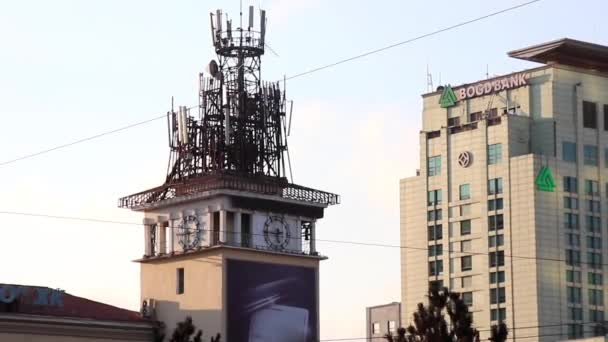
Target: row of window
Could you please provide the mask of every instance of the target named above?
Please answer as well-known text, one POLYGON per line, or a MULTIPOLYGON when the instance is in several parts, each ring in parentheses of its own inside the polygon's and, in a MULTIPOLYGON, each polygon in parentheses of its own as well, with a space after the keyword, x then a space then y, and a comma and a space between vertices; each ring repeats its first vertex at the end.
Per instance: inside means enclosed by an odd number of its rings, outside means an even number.
MULTIPOLYGON (((499 164, 502 160, 502 143, 496 144, 491 144, 487 146, 487 161, 488 165, 499 164)), ((441 174, 442 161, 441 160, 441 154, 436 156, 432 156, 427 158, 427 172, 428 176, 435 176, 441 174)))
MULTIPOLYGON (((427 198, 427 202, 428 206, 434 206, 438 205, 442 203, 442 189, 436 189, 428 191, 427 198)), ((503 190, 502 183, 502 178, 496 178, 488 180, 488 195, 492 195, 501 194, 503 190)), ((462 200, 471 199, 471 193, 470 184, 461 184, 459 187, 459 199, 462 200)), ((501 203, 501 210, 502 208, 502 199, 500 199, 501 203)))
MULTIPOLYGON (((581 271, 573 270, 566 270, 566 281, 571 283, 578 284, 582 283, 581 271)), ((587 283, 590 285, 599 286, 603 285, 603 275, 600 273, 588 272, 587 283)))
MULTIPOLYGON (((585 218, 585 227, 588 232, 595 233, 601 233, 601 218, 597 216, 586 215, 585 218)), ((564 213, 564 224, 565 228, 573 230, 579 230, 579 215, 574 213, 564 213)))
MULTIPOLYGON (((583 127, 588 128, 597 129, 598 124, 597 113, 597 104, 593 102, 587 101, 583 101, 583 127)), ((608 104, 603 105, 604 113, 604 130, 608 131, 608 104)))
MULTIPOLYGON (((574 193, 578 193, 578 181, 576 177, 564 176, 563 179, 563 186, 564 192, 574 193)), ((598 181, 591 180, 585 179, 585 186, 584 191, 586 195, 595 196, 599 196, 599 185, 598 181)), ((608 183, 607 186, 608 189, 608 183)))
MULTIPOLYGON (((575 233, 566 233, 565 238, 567 246, 571 247, 580 248, 581 244, 579 235, 575 233)), ((595 236, 586 236, 586 244, 587 248, 594 249, 602 249, 602 238, 595 236)))
MULTIPOLYGON (((498 214, 494 215, 488 215, 488 231, 498 231, 504 229, 504 218, 503 214, 498 214)), ((428 240, 431 241, 441 240, 443 238, 442 225, 437 223, 436 225, 427 226, 428 232, 428 240)), ((470 235, 472 232, 472 221, 469 219, 458 221, 460 231, 460 235, 463 236, 470 235)), ((435 221, 430 217, 434 218, 436 217, 435 211, 429 211, 429 221, 435 221)), ((576 214, 570 214, 570 218, 571 217, 576 214)), ((574 221, 574 218, 570 219, 574 221)))
MULTIPOLYGON (((396 331, 396 322, 392 320, 391 321, 387 321, 387 332, 391 334, 394 334, 396 331)), ((381 334, 380 322, 373 322, 372 325, 372 334, 381 334)))
MULTIPOLYGON (((504 266, 505 260, 504 255, 504 251, 496 251, 488 253, 489 259, 489 267, 497 267, 504 266)), ((429 263, 429 276, 437 276, 443 274, 443 260, 430 260, 429 263)), ((472 260, 472 256, 461 256, 460 259, 461 267, 461 271, 469 271, 473 269, 472 260)), ((503 278, 504 280, 504 273, 503 278)))
MULTIPOLYGON (((576 210, 580 209, 579 208, 579 199, 574 197, 563 196, 563 205, 565 209, 576 210)), ((587 211, 593 213, 600 213, 601 210, 600 201, 591 199, 587 199, 589 200, 585 200, 586 206, 587 211)))
MULTIPOLYGON (((602 269, 602 254, 597 252, 587 252, 587 263, 586 263, 589 268, 598 269, 602 269)), ((581 266, 581 252, 577 250, 566 249, 566 264, 570 266, 581 266)))
MULTIPOLYGON (((594 145, 583 145, 583 164, 590 166, 599 166, 599 156, 598 147, 594 145)), ((577 144, 572 142, 564 141, 562 143, 562 161, 577 163, 577 144)), ((604 167, 608 167, 608 148, 604 148, 604 167)))
MULTIPOLYGON (((603 306, 604 304, 604 299, 603 290, 597 289, 588 289, 588 305, 603 306)), ((567 299, 568 303, 573 304, 582 304, 582 289, 579 287, 567 286, 567 299)))

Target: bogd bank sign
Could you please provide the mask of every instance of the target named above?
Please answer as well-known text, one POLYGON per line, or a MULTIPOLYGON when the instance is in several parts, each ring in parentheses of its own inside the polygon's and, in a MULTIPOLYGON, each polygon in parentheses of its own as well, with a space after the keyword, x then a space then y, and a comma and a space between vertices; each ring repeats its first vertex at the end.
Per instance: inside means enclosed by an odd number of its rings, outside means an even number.
POLYGON ((442 108, 447 108, 455 105, 459 101, 476 97, 487 95, 498 92, 528 85, 528 81, 530 77, 530 73, 517 73, 511 75, 488 80, 468 85, 465 85, 453 88, 449 85, 445 86, 439 101, 442 108))
POLYGON ((227 260, 227 307, 228 323, 227 327, 228 339, 232 342, 259 342, 272 341, 311 342, 318 341, 317 284, 315 268, 282 265, 236 260, 227 260))

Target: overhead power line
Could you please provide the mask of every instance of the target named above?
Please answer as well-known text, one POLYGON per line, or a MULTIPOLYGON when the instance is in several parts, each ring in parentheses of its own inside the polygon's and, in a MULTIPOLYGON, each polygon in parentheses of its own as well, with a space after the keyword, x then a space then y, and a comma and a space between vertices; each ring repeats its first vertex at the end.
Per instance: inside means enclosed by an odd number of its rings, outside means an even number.
POLYGON ((286 80, 290 80, 296 78, 336 66, 342 64, 391 49, 426 38, 451 30, 470 24, 480 21, 505 13, 542 1, 543 0, 533 0, 531 1, 490 13, 479 17, 446 27, 415 37, 402 41, 367 52, 331 63, 323 66, 317 67, 307 71, 287 77, 286 80))
MULTIPOLYGON (((143 223, 120 221, 92 218, 54 215, 50 214, 32 213, 13 211, 0 211, 0 215, 14 215, 54 219, 80 221, 85 221, 97 223, 103 223, 138 226, 143 228, 143 223)), ((353 241, 329 239, 315 239, 316 242, 321 242, 339 244, 347 244, 352 245, 373 247, 407 249, 428 252, 428 246, 424 247, 395 245, 391 244, 353 241)), ((564 259, 529 256, 512 255, 504 253, 504 257, 508 258, 557 262, 568 262, 564 259)), ((470 251, 464 252, 448 250, 448 253, 458 254, 458 256, 481 255, 489 256, 492 252, 478 252, 470 251)), ((608 266, 608 263, 596 263, 580 261, 575 264, 581 265, 608 266)), ((229 231, 220 231, 230 234, 235 234, 235 232, 229 231)), ((252 236, 265 236, 262 234, 248 234, 252 236)), ((295 239, 300 240, 300 237, 290 237, 290 239, 295 239)), ((213 232, 213 230, 207 230, 203 229, 202 231, 209 231, 213 232)), ((441 255, 436 257, 439 259, 443 256, 441 255)), ((505 251, 496 249, 496 251, 505 251)))
MULTIPOLYGON (((477 22, 533 4, 543 0, 533 0, 524 3, 487 14, 479 17, 446 27, 415 37, 386 46, 344 59, 297 74, 285 78, 279 81, 290 80, 330 68, 365 57, 426 38, 451 30, 470 24, 477 22)), ((0 166, 3 166, 34 157, 57 150, 71 146, 125 130, 134 127, 155 121, 165 117, 165 115, 146 120, 130 125, 101 133, 96 135, 53 147, 6 161, 0 162, 0 166)), ((198 105, 189 107, 189 109, 198 107, 198 105)))

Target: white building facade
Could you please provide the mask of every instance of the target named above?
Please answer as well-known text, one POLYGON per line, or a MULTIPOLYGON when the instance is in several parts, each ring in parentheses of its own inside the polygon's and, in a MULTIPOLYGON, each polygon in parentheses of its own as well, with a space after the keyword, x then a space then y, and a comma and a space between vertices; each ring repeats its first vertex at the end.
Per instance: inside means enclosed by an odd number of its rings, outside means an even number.
POLYGON ((461 293, 470 306, 475 326, 486 339, 491 325, 503 320, 510 329, 509 337, 529 341, 550 341, 596 335, 605 321, 606 263, 608 256, 608 66, 608 47, 565 39, 510 52, 509 56, 546 64, 539 67, 471 84, 440 89, 436 92, 423 95, 423 125, 420 135, 420 169, 417 175, 400 181, 402 265, 402 325, 409 325, 417 304, 425 301, 429 286, 444 286, 461 293))

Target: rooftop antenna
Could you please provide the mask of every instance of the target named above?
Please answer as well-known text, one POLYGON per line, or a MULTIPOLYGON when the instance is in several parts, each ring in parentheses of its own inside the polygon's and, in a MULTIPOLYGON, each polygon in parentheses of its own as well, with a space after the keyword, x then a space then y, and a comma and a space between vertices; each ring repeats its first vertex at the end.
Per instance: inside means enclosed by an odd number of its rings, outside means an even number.
POLYGON ((489 66, 490 65, 486 64, 486 79, 489 79, 489 66))
POLYGON ((434 91, 432 76, 432 75, 429 70, 429 65, 427 64, 426 72, 427 80, 427 92, 431 92, 434 91))

